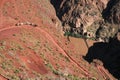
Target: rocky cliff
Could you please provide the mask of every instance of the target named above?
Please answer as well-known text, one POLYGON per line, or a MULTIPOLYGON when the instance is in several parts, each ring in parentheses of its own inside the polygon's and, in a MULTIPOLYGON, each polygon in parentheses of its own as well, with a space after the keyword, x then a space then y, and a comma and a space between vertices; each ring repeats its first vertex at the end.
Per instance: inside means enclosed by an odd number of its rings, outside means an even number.
MULTIPOLYGON (((63 26, 64 26, 63 29, 66 33, 70 32, 71 33, 78 36, 83 35, 81 36, 86 37, 88 38, 97 40, 102 41, 108 42, 110 37, 113 37, 117 31, 118 30, 118 26, 111 23, 119 23, 119 12, 118 14, 119 8, 116 9, 116 7, 119 7, 119 3, 117 2, 120 2, 119 0, 114 1, 112 0, 61 0, 52 4, 56 7, 56 11, 58 16, 62 22, 63 26), (113 7, 111 6, 109 5, 113 5, 113 7)), ((51 0, 53 1, 55 0, 51 0)))

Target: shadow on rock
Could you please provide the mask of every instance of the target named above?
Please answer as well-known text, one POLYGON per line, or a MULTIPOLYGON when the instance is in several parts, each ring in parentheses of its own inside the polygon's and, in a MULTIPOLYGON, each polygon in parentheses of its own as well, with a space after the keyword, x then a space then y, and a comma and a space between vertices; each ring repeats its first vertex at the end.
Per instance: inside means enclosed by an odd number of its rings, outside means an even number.
POLYGON ((118 41, 118 40, 114 38, 115 39, 110 39, 110 42, 108 43, 102 43, 104 42, 93 43, 95 44, 91 47, 90 47, 86 56, 84 56, 84 59, 88 61, 90 63, 95 59, 97 59, 103 62, 104 67, 107 69, 108 69, 109 72, 115 77, 119 79, 120 79, 120 41, 118 41))
POLYGON ((54 7, 56 11, 56 13, 59 19, 59 16, 60 18, 58 11, 59 13, 60 6, 63 0, 50 0, 51 3, 54 7))

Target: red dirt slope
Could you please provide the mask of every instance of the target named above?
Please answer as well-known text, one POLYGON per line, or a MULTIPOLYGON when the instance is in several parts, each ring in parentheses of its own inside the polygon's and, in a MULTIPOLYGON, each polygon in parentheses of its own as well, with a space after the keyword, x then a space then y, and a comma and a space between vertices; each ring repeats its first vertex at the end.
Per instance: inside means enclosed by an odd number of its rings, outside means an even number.
MULTIPOLYGON (((50 3, 49 0, 1 0, 0 3, 0 75, 0 79, 5 80, 9 79, 10 80, 24 80, 28 79, 33 80, 37 79, 38 80, 49 80, 49 79, 53 80, 58 79, 63 80, 67 79, 68 80, 75 80, 73 79, 79 80, 85 78, 86 80, 89 79, 95 79, 104 80, 104 76, 102 76, 94 66, 91 66, 86 62, 82 59, 82 56, 86 54, 87 48, 82 48, 87 46, 86 45, 81 39, 78 40, 80 40, 78 44, 74 42, 79 39, 70 38, 71 42, 67 41, 65 37, 60 34, 60 23, 56 16, 55 17, 55 12, 53 7, 50 3)), ((93 43, 91 42, 89 46, 93 43)))

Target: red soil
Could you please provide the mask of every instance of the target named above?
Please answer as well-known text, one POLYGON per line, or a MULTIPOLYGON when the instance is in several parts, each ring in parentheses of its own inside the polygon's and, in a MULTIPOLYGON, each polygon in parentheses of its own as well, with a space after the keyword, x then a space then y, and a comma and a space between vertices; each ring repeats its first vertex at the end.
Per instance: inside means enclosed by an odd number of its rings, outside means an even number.
POLYGON ((7 80, 4 76, 0 75, 0 80, 7 80))
MULTIPOLYGON (((5 65, 1 67, 1 71, 0 74, 2 74, 0 77, 4 80, 3 76, 7 76, 8 80, 12 78, 10 76, 14 75, 24 80, 24 79, 29 78, 34 78, 39 76, 37 75, 42 75, 44 80, 51 74, 53 75, 49 77, 55 76, 53 77, 60 77, 52 73, 53 68, 51 68, 50 63, 54 68, 55 70, 59 70, 60 68, 60 72, 69 74, 74 75, 80 77, 95 77, 100 80, 105 78, 99 78, 101 77, 97 71, 94 71, 95 73, 96 74, 92 74, 94 70, 97 68, 93 67, 94 69, 90 71, 88 70, 91 68, 89 64, 85 61, 81 57, 86 54, 88 49, 83 39, 80 39, 70 38, 70 42, 63 36, 58 31, 60 30, 56 30, 55 25, 51 20, 54 18, 58 20, 56 16, 55 17, 55 12, 53 8, 50 4, 48 0, 48 2, 44 0, 39 0, 40 2, 36 0, 1 0, 0 3, 0 50, 1 56, 5 56, 4 57, 0 57, 5 65), (29 22, 39 25, 36 27, 34 27, 30 25, 26 25, 16 26, 14 25, 21 22, 26 23, 24 22, 29 22), (17 72, 13 71, 17 69, 17 72), (8 65, 8 64, 12 64, 13 65, 8 65), (17 68, 18 69, 20 70, 18 72, 17 68), (7 63, 6 65, 6 61, 8 61, 7 63)), ((88 45, 91 46, 93 43, 93 41, 88 41, 88 45)))

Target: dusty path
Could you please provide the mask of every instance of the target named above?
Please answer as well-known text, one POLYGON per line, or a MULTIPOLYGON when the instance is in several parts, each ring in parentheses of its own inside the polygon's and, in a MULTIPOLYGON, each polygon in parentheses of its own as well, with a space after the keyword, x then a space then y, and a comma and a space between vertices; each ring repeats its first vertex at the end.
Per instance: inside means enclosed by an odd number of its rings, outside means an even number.
MULTIPOLYGON (((39 27, 34 27, 45 35, 46 38, 47 36, 48 40, 49 40, 60 50, 63 54, 64 55, 69 58, 71 62, 72 62, 77 66, 79 67, 81 71, 83 71, 86 76, 88 77, 92 77, 92 75, 90 75, 90 73, 84 68, 80 65, 72 58, 70 58, 72 57, 68 55, 56 42, 48 33, 39 27)), ((10 27, 9 25, 9 27, 1 29, 0 28, 0 32, 6 30, 13 29, 14 28, 18 28, 22 26, 14 26, 10 27)), ((31 27, 32 27, 32 26, 31 25, 31 27)))
MULTIPOLYGON (((84 72, 85 76, 89 78, 95 78, 91 75, 93 74, 90 74, 88 70, 87 70, 74 60, 71 56, 67 54, 65 50, 62 49, 52 37, 49 33, 39 27, 35 27, 35 29, 39 30, 40 32, 44 34, 44 36, 54 44, 62 53, 64 55, 69 58, 71 62, 75 64, 75 65, 79 67, 80 70, 84 72)), ((10 29, 24 27, 22 26, 13 26, 11 27, 10 25, 9 27, 1 29, 0 28, 0 32, 5 30, 9 30, 10 29)), ((99 68, 97 69, 101 72, 100 73, 100 74, 104 75, 104 73, 107 73, 105 71, 105 69, 103 74, 102 72, 101 74, 102 71, 103 72, 103 70, 102 70, 99 68)), ((109 76, 110 79, 110 76, 109 75, 105 74, 107 75, 105 76, 109 76)), ((106 77, 103 78, 106 80, 106 77)), ((95 79, 98 80, 100 79, 95 79)), ((30 27, 32 27, 31 25, 30 27)), ((112 79, 111 78, 111 80, 112 80, 112 79)))
POLYGON ((105 80, 116 80, 114 79, 113 79, 111 75, 109 75, 103 67, 99 65, 96 66, 98 70, 105 80))
POLYGON ((72 62, 76 65, 84 72, 87 77, 92 77, 88 71, 80 65, 70 56, 65 52, 66 51, 62 49, 51 36, 45 31, 38 27, 35 28, 37 29, 43 33, 44 33, 47 38, 51 41, 52 41, 54 45, 58 48, 59 48, 60 51, 67 57, 72 61, 70 62, 72 62))

